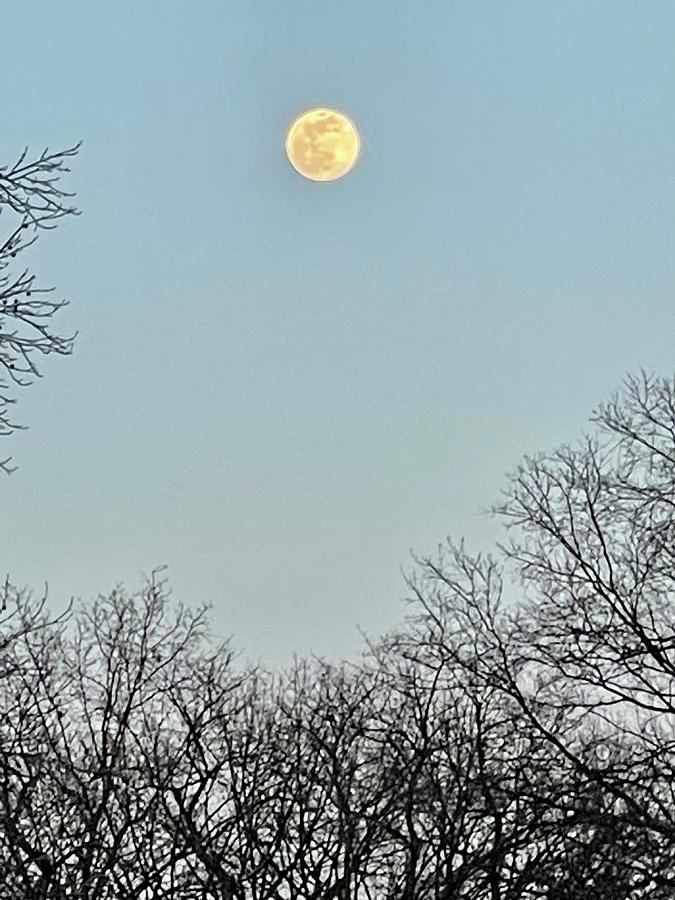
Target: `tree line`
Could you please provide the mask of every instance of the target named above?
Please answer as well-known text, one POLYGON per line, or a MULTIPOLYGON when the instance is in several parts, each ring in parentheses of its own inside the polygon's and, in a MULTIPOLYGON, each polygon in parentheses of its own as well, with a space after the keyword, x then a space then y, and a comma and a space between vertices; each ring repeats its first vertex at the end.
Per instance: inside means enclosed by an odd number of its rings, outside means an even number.
MULTIPOLYGON (((509 542, 497 544, 494 554, 472 554, 462 542, 447 541, 433 557, 415 558, 415 570, 407 577, 408 613, 398 627, 375 639, 366 639, 358 660, 296 659, 283 673, 240 664, 230 642, 213 642, 206 607, 194 609, 173 600, 160 568, 134 593, 122 587, 54 617, 46 602, 4 581, 0 617, 0 898, 201 900, 664 900, 675 896, 674 718, 675 614, 673 610, 675 475, 675 380, 639 373, 593 412, 594 434, 550 453, 525 458, 510 474, 493 514, 506 524, 509 542)), ((10 381, 19 367, 34 373, 33 352, 69 352, 73 345, 51 334, 45 323, 60 307, 33 297, 30 275, 0 279, 0 360, 10 381)), ((12 207, 34 230, 69 212, 54 180, 65 157, 44 153, 33 169, 0 168, 0 204, 25 191, 12 207), (37 183, 42 213, 27 198, 37 183)), ((7 265, 26 228, 0 249, 0 268, 7 265)))

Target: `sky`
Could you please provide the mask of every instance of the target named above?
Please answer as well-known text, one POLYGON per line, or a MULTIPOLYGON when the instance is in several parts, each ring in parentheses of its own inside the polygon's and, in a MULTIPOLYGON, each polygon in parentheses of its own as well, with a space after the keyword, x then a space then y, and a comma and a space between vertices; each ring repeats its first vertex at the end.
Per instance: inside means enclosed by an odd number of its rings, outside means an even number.
POLYGON ((63 185, 76 192, 81 217, 65 219, 24 255, 40 282, 72 302, 53 324, 61 335, 79 331, 73 357, 42 360, 43 379, 21 392, 13 417, 30 429, 1 440, 18 470, 0 481, 0 573, 39 594, 47 582, 51 609, 62 609, 71 597, 89 601, 121 584, 135 592, 155 567, 164 565, 174 600, 193 606, 210 602, 212 628, 252 660, 283 667, 295 653, 349 659, 364 646, 358 628, 375 638, 407 615, 405 574, 449 536, 473 550, 491 550, 501 526, 481 511, 499 499, 506 475, 526 455, 581 437, 593 409, 641 367, 661 375, 672 375, 675 340, 675 5, 669 0, 454 2, 258 0, 105 4, 68 0, 40 11, 20 3, 4 16, 2 164, 12 161, 27 144, 32 153, 84 143, 63 185), (285 131, 297 113, 319 104, 340 108, 357 123, 364 149, 357 165, 343 180, 320 184, 300 177, 283 154, 285 131))

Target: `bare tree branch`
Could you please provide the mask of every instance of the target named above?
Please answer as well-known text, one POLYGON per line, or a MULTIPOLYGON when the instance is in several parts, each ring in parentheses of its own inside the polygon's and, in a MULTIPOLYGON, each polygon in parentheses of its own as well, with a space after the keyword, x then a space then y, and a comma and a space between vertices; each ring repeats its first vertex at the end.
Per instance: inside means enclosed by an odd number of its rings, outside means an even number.
MULTIPOLYGON (((54 290, 36 286, 35 277, 26 269, 12 275, 10 267, 17 255, 36 242, 39 230, 53 229, 61 217, 79 214, 79 210, 67 202, 72 195, 57 187, 60 176, 70 171, 65 162, 77 153, 81 143, 67 150, 51 153, 46 148, 36 160, 27 161, 27 147, 14 164, 0 167, 0 211, 13 213, 16 220, 4 242, 0 243, 0 436, 25 427, 10 420, 10 406, 17 401, 12 388, 28 386, 35 377, 41 377, 35 354, 70 355, 76 335, 63 337, 50 330, 50 321, 58 310, 69 304, 66 300, 52 300, 47 296, 54 290)), ((15 470, 8 457, 0 462, 0 468, 9 473, 15 470)))

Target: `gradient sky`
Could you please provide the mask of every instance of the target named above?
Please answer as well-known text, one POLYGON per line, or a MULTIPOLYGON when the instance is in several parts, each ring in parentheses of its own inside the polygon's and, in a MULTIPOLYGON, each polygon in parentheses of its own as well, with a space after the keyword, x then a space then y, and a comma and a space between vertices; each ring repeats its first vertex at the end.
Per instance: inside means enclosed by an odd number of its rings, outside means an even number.
POLYGON ((24 257, 41 282, 71 300, 56 330, 80 332, 73 357, 46 359, 43 380, 22 392, 13 417, 31 428, 2 442, 19 470, 0 480, 0 572, 39 592, 47 580, 52 607, 109 592, 118 582, 135 591, 154 567, 166 563, 174 597, 190 604, 213 602, 213 628, 253 659, 280 666, 296 651, 340 658, 362 647, 357 625, 374 636, 405 616, 403 571, 415 568, 409 551, 431 555, 446 536, 466 537, 470 549, 490 549, 499 527, 479 510, 498 499, 505 475, 523 456, 581 436, 593 407, 618 388, 626 372, 672 373, 675 342, 675 4, 587 0, 363 2, 172 0, 107 4, 68 0, 58 5, 15 4, 4 17, 1 162, 10 162, 27 144, 35 154, 84 142, 67 181, 84 213, 43 237, 24 257), (298 112, 315 105, 336 105, 358 122, 364 147, 357 169, 341 181, 318 185, 297 175, 282 153, 286 126, 298 112))

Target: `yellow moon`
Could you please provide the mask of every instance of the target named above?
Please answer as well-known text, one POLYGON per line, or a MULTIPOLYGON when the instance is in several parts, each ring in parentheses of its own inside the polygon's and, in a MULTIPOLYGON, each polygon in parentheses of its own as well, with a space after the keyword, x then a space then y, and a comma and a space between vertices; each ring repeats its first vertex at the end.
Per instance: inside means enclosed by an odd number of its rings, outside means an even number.
POLYGON ((295 120, 288 131, 285 143, 286 153, 291 164, 302 176, 315 181, 332 181, 344 176, 353 168, 360 154, 361 144, 358 132, 353 122, 343 113, 333 109, 321 107, 307 110, 295 120))

